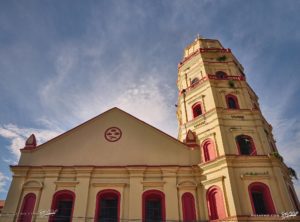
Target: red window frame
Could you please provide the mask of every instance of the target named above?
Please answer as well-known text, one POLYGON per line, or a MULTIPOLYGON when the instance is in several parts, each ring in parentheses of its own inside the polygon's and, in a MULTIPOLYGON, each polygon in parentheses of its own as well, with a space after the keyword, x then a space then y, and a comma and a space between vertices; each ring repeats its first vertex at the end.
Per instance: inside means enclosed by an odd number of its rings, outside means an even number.
POLYGON ((200 102, 195 103, 192 107, 193 114, 193 118, 195 118, 199 116, 203 115, 204 112, 203 111, 202 106, 200 102), (196 107, 197 108, 200 107, 201 113, 202 114, 198 114, 196 111, 196 107))
POLYGON ((238 139, 239 141, 239 137, 242 137, 249 140, 251 147, 251 154, 250 152, 249 156, 256 155, 257 155, 257 153, 255 145, 253 140, 252 137, 251 137, 247 135, 239 135, 235 137, 236 142, 238 149, 239 155, 246 155, 248 154, 243 154, 241 153, 241 149, 238 139))
POLYGON ((162 221, 165 221, 165 197, 164 193, 158 190, 147 190, 149 191, 145 191, 142 196, 142 214, 143 222, 146 222, 146 201, 150 199, 159 199, 161 201, 161 205, 162 221))
POLYGON ((18 217, 18 222, 31 222, 35 206, 36 200, 36 195, 33 193, 29 193, 25 195, 22 202, 22 206, 18 217))
POLYGON ((274 205, 269 188, 266 184, 259 182, 253 182, 248 186, 248 190, 252 208, 254 214, 258 214, 257 213, 255 209, 254 201, 252 197, 252 192, 259 192, 263 194, 264 201, 266 208, 267 211, 266 214, 274 214, 276 213, 274 205))
POLYGON ((210 139, 208 139, 204 141, 201 146, 202 147, 203 155, 203 162, 205 162, 213 160, 216 158, 215 146, 213 141, 210 139))
POLYGON ((240 109, 238 101, 238 99, 235 95, 229 94, 225 96, 227 105, 228 110, 229 109, 240 109), (232 99, 235 103, 236 108, 235 106, 235 108, 231 108, 229 104, 229 99, 232 99))
POLYGON ((189 192, 185 192, 182 196, 181 201, 182 199, 182 206, 183 218, 183 222, 189 222, 196 221, 196 217, 195 200, 193 194, 189 192))
POLYGON ((207 203, 209 215, 209 219, 211 220, 224 219, 226 216, 225 208, 224 203, 223 194, 220 188, 219 187, 214 185, 207 190, 206 199, 207 197, 207 203))
MULTIPOLYGON (((52 204, 51 207, 51 211, 53 211, 57 209, 59 200, 72 200, 72 206, 70 218, 70 222, 72 222, 73 218, 74 207, 75 201, 75 193, 69 190, 59 190, 61 191, 57 191, 53 196, 52 204)), ((53 222, 55 218, 55 215, 49 217, 49 222, 53 222)))
POLYGON ((119 191, 112 189, 106 189, 101 191, 97 193, 96 203, 95 216, 94 221, 97 222, 99 216, 100 210, 101 204, 100 206, 101 198, 112 198, 117 197, 118 202, 117 205, 118 208, 117 213, 117 221, 120 221, 120 205, 121 195, 119 191))

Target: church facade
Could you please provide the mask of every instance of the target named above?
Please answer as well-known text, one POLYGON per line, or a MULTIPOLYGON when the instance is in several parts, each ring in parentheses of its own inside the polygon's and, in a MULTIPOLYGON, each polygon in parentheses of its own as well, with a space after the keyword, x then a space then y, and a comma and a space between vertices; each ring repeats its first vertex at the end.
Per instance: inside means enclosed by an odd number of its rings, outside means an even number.
MULTIPOLYGON (((21 152, 20 163, 11 167, 13 178, 1 217, 0 221, 28 222, 35 221, 109 221, 113 222, 126 221, 257 221, 278 221, 283 219, 279 214, 299 211, 299 202, 292 183, 293 170, 286 166, 277 150, 271 126, 265 119, 260 110, 257 96, 248 84, 242 66, 229 49, 224 48, 218 40, 198 38, 185 48, 183 59, 178 65, 178 78, 177 85, 179 90, 177 108, 177 114, 179 127, 178 140, 117 108, 113 108, 65 133, 37 147, 34 135, 29 138, 21 152)), ((300 221, 298 216, 290 215, 289 220, 300 221)))

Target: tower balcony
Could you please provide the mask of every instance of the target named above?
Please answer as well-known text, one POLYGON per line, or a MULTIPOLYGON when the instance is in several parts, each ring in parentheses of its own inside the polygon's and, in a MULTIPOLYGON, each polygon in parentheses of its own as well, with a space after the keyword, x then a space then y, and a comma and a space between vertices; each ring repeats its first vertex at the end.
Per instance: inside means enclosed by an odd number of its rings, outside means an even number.
POLYGON ((179 94, 180 95, 184 93, 187 93, 196 89, 201 86, 206 82, 209 80, 216 80, 220 81, 229 80, 240 81, 244 81, 246 80, 245 76, 239 74, 237 75, 228 75, 224 76, 221 78, 215 75, 211 74, 207 74, 207 76, 205 76, 199 80, 192 84, 188 87, 180 91, 179 94))

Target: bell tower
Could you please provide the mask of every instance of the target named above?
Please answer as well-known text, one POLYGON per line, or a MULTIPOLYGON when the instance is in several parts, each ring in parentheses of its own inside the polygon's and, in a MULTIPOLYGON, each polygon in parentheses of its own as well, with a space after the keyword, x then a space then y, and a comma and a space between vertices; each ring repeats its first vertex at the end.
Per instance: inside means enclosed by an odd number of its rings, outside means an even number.
POLYGON ((281 219, 279 215, 283 212, 299 211, 299 202, 293 186, 292 179, 296 172, 286 166, 276 147, 272 132, 272 127, 263 116, 260 109, 257 96, 247 82, 243 67, 232 53, 230 49, 224 48, 218 40, 208 39, 198 36, 193 42, 184 49, 183 59, 178 65, 178 79, 177 84, 179 91, 177 109, 177 115, 179 127, 178 140, 188 143, 192 133, 196 140, 196 145, 200 150, 201 156, 199 166, 202 172, 202 177, 198 183, 200 187, 199 194, 199 209, 200 219, 207 220, 230 218, 239 221, 250 220, 256 221, 263 215, 267 215, 270 221, 281 219))

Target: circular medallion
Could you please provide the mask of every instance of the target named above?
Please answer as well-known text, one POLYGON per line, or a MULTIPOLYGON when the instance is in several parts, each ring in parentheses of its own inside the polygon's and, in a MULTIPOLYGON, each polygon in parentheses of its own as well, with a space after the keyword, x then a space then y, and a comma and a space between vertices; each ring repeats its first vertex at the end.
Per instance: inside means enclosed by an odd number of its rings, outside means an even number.
POLYGON ((122 136, 122 132, 119 128, 115 127, 111 127, 106 130, 104 135, 106 140, 110 142, 114 142, 118 141, 121 137, 122 136))

